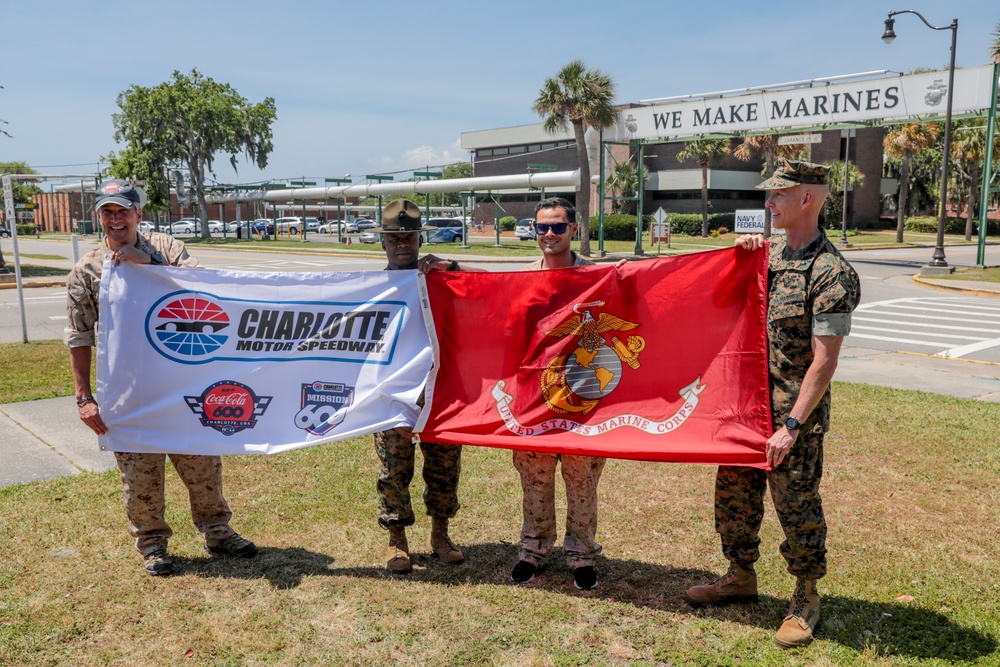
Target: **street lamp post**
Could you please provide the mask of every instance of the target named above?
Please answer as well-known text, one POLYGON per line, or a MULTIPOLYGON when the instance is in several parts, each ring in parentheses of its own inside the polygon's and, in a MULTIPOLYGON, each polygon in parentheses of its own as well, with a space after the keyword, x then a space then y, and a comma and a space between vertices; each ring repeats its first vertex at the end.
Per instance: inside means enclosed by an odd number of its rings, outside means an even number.
POLYGON ((949 267, 945 259, 944 244, 944 235, 946 216, 949 166, 951 142, 951 129, 956 46, 958 23, 957 18, 953 19, 950 25, 939 27, 930 24, 919 12, 913 10, 889 11, 882 39, 886 44, 890 44, 896 37, 894 30, 895 15, 910 13, 919 17, 926 26, 934 30, 952 30, 946 110, 944 148, 941 176, 941 188, 936 246, 931 260, 920 272, 925 275, 946 274, 954 272, 954 267, 949 267))

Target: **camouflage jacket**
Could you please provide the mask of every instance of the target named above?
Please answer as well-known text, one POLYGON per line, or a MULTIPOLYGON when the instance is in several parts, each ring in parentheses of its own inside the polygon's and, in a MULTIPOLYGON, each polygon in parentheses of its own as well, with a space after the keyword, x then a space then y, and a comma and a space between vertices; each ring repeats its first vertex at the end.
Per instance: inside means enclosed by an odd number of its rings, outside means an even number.
MULTIPOLYGON (((860 301, 860 281, 854 270, 822 232, 818 239, 799 251, 788 249, 783 238, 772 247, 769 264, 769 294, 767 323, 769 347, 769 369, 773 419, 776 429, 785 422, 798 396, 806 372, 813 361, 812 336, 845 336, 850 333, 851 314, 860 301)), ((828 387, 820 402, 804 422, 803 429, 809 432, 825 432, 829 429, 830 391, 828 387)))
MULTIPOLYGON (((68 322, 64 332, 64 341, 67 347, 96 346, 96 332, 101 276, 104 259, 110 251, 105 241, 78 261, 67 277, 67 308, 68 322)), ((198 261, 188 255, 184 243, 167 234, 151 232, 146 236, 140 234, 135 245, 138 249, 148 254, 159 251, 166 265, 190 267, 200 266, 198 261)))

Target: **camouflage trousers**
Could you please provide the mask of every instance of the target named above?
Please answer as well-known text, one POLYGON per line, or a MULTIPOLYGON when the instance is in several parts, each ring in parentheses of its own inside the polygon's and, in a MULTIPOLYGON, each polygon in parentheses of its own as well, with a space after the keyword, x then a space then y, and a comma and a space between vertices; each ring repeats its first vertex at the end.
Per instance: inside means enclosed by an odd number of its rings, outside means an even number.
MULTIPOLYGON (((164 517, 165 454, 115 452, 115 456, 121 475, 126 513, 129 524, 129 531, 136 541, 136 547, 144 556, 166 546, 172 532, 164 517)), ((212 538, 226 538, 235 532, 229 525, 232 514, 222 492, 222 462, 219 456, 184 455, 172 454, 168 457, 188 491, 193 521, 199 531, 212 538)))
MULTIPOLYGON (((410 526, 415 522, 409 489, 414 474, 415 446, 413 438, 403 436, 391 430, 374 434, 375 447, 381 463, 377 479, 378 503, 378 524, 384 528, 410 526)), ((424 457, 423 476, 425 484, 423 499, 429 516, 440 518, 452 518, 460 508, 457 491, 461 469, 461 446, 441 443, 421 442, 420 447, 424 457)))
POLYGON ((752 564, 759 559, 759 530, 764 514, 764 492, 769 485, 773 503, 786 538, 780 546, 780 552, 788 564, 787 569, 794 577, 819 578, 826 574, 826 549, 825 544, 827 529, 819 489, 822 474, 824 433, 808 433, 803 430, 782 464, 769 472, 754 468, 727 466, 720 466, 717 473, 715 499, 715 513, 716 529, 721 538, 723 553, 730 562, 743 566, 752 564))
POLYGON ((539 566, 543 563, 552 549, 557 536, 555 509, 555 484, 556 468, 561 460, 562 476, 565 484, 567 501, 566 532, 562 545, 570 568, 592 566, 602 550, 596 538, 598 511, 597 488, 601 473, 606 462, 606 458, 555 454, 515 450, 513 454, 514 465, 520 475, 523 497, 523 522, 519 546, 519 558, 539 566))

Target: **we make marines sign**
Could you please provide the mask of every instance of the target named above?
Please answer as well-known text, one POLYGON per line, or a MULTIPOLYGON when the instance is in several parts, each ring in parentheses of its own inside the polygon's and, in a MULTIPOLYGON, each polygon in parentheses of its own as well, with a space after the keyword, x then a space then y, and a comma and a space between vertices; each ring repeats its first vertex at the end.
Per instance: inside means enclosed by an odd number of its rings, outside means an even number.
MULTIPOLYGON (((891 77, 852 83, 834 84, 691 101, 674 102, 629 109, 622 112, 616 125, 604 131, 604 141, 643 139, 668 139, 710 134, 725 134, 741 132, 759 132, 867 121, 888 121, 916 118, 927 120, 944 116, 946 108, 948 71, 940 71, 923 74, 891 77)), ((958 115, 988 108, 991 102, 993 65, 955 71, 952 114, 958 115)))

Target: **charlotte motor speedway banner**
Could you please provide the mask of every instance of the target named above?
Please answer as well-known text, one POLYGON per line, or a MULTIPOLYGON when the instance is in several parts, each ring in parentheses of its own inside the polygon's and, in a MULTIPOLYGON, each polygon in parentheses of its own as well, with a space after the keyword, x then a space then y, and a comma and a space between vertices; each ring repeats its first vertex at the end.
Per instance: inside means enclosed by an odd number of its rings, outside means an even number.
POLYGON ((414 424, 420 411, 417 404, 433 360, 413 271, 379 271, 351 273, 264 273, 139 266, 125 262, 116 268, 105 262, 102 279, 98 338, 97 397, 109 433, 98 438, 100 447, 107 450, 202 454, 272 453, 414 424))
POLYGON ((765 467, 764 445, 772 430, 769 399, 766 336, 767 253, 731 249, 611 266, 511 273, 431 273, 425 282, 434 322, 435 367, 429 385, 430 398, 417 426, 424 440, 541 451, 663 461, 765 467))

